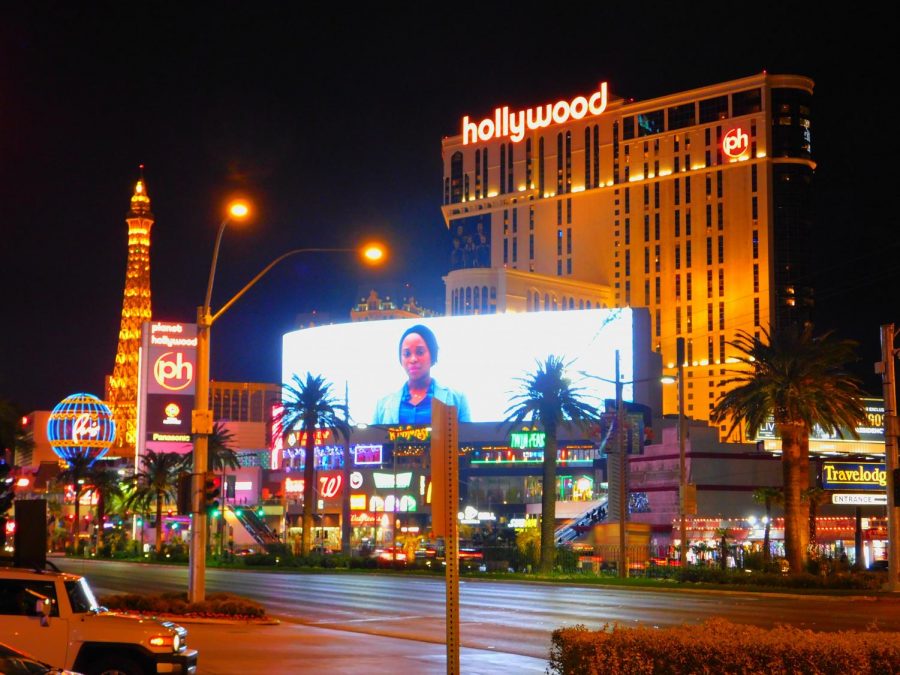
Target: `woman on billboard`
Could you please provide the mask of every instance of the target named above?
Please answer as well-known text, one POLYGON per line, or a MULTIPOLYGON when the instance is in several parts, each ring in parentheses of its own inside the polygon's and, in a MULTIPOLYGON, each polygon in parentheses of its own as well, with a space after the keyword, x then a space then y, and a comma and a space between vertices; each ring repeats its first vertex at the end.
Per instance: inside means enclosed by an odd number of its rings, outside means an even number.
POLYGON ((431 368, 438 362, 438 344, 432 330, 419 323, 406 330, 400 338, 399 349, 399 360, 408 378, 399 391, 388 395, 379 400, 376 406, 374 424, 393 424, 426 425, 431 423, 431 401, 435 399, 457 408, 460 422, 471 422, 468 403, 464 394, 437 383, 431 375, 431 368))

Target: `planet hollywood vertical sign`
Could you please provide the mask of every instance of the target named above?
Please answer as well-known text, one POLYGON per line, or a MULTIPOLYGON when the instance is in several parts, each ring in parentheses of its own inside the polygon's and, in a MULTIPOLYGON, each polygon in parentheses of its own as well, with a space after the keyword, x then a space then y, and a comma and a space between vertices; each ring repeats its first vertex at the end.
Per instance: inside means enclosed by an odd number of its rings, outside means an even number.
POLYGON ((191 414, 194 404, 197 340, 197 324, 152 321, 143 323, 140 369, 139 435, 142 447, 147 447, 162 451, 186 451, 191 440, 191 414))

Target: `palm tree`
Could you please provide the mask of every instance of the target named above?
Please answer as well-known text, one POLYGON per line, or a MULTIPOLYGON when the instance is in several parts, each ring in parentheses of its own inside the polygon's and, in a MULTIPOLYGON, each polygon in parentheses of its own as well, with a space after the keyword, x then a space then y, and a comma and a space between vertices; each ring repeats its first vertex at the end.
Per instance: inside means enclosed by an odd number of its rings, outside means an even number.
POLYGON ((135 475, 134 488, 128 499, 128 505, 138 511, 142 511, 153 502, 155 504, 156 520, 156 538, 155 549, 158 554, 162 549, 162 532, 163 528, 162 513, 163 503, 169 501, 177 501, 177 479, 184 462, 184 456, 176 453, 156 452, 149 449, 141 459, 141 470, 135 475))
POLYGON ((765 511, 765 521, 763 551, 763 557, 764 563, 768 564, 771 560, 770 541, 770 535, 772 516, 772 505, 783 503, 783 492, 780 488, 774 487, 760 487, 753 491, 753 498, 756 502, 764 505, 765 511))
POLYGON ((97 537, 96 542, 96 548, 98 553, 103 544, 104 526, 105 515, 108 510, 110 500, 114 497, 122 497, 123 492, 120 478, 117 471, 110 469, 105 463, 94 463, 88 479, 91 486, 90 490, 97 495, 96 524, 97 537))
POLYGON ((717 424, 729 418, 733 419, 730 433, 743 422, 751 436, 771 417, 781 438, 785 528, 785 552, 791 571, 798 572, 803 569, 807 550, 806 506, 800 495, 808 485, 808 461, 804 452, 811 430, 817 425, 840 434, 844 428, 852 431, 864 415, 858 381, 844 370, 844 364, 854 359, 855 342, 833 339, 830 332, 815 338, 810 325, 802 327, 790 326, 771 334, 764 331, 765 342, 742 330, 730 344, 739 352, 738 361, 744 366, 724 383, 736 386, 721 396, 710 417, 717 424))
POLYGON ((345 413, 345 406, 334 398, 331 392, 331 385, 321 376, 315 376, 308 372, 305 381, 295 374, 292 379, 292 383, 283 385, 283 407, 280 417, 281 427, 286 434, 298 427, 305 432, 305 448, 303 523, 301 543, 301 555, 308 555, 312 545, 313 511, 315 500, 315 429, 333 429, 346 438, 349 437, 350 429, 345 413))
POLYGON ((57 482, 64 484, 73 484, 75 496, 74 507, 74 519, 71 531, 71 544, 77 551, 78 537, 81 529, 80 518, 80 500, 90 480, 91 470, 94 458, 88 451, 81 449, 66 458, 67 466, 57 477, 57 482))
POLYGON ((574 386, 565 375, 566 364, 561 357, 549 355, 543 363, 537 361, 537 370, 519 379, 521 389, 510 398, 511 405, 505 412, 508 416, 505 422, 511 427, 527 421, 540 424, 545 432, 545 442, 543 465, 540 572, 547 574, 553 571, 555 555, 556 467, 558 452, 557 436, 559 425, 568 420, 580 426, 586 426, 598 418, 598 409, 583 400, 583 388, 574 386))
POLYGON ((817 556, 817 518, 819 507, 829 502, 831 498, 831 493, 824 489, 816 486, 813 486, 804 491, 801 498, 809 504, 809 545, 810 551, 817 556))

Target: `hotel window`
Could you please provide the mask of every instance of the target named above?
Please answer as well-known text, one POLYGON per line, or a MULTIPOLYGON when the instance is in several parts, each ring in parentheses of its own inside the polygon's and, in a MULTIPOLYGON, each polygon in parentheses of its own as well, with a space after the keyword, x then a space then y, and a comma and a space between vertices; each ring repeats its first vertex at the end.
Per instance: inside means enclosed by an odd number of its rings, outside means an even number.
MULTIPOLYGON (((675 130, 695 125, 696 123, 695 103, 688 103, 668 108, 668 130, 675 130)), ((677 135, 676 138, 676 146, 675 150, 677 153, 677 135)))
POLYGON ((655 277, 655 303, 658 304, 661 302, 661 282, 660 277, 655 277))
POLYGON ((659 110, 637 115, 638 127, 638 134, 641 136, 647 136, 661 133, 664 129, 664 110, 659 110))
POLYGON ((680 211, 676 210, 674 213, 674 236, 679 238, 680 234, 680 226, 681 224, 680 211))
POLYGON ((675 278, 675 295, 677 300, 680 300, 681 294, 681 275, 676 273, 675 278))
POLYGON ((625 217, 624 230, 625 244, 628 245, 631 243, 630 240, 631 239, 630 234, 630 218, 625 217))
POLYGON ((753 288, 755 293, 759 293, 759 266, 757 263, 753 263, 753 288))
POLYGON ((687 301, 692 301, 692 275, 689 271, 686 275, 686 297, 687 301))
POLYGON ((681 307, 677 305, 676 309, 676 334, 681 334, 682 330, 681 317, 681 307))
POLYGON ((680 178, 675 178, 674 181, 674 205, 680 205, 680 178))
POLYGON ((544 137, 539 137, 538 162, 538 168, 539 198, 543 197, 545 193, 545 169, 544 165, 545 157, 545 141, 544 137))
POLYGON ((503 260, 504 264, 508 264, 508 248, 509 240, 504 238, 503 243, 503 260))
POLYGON ((566 223, 571 225, 572 219, 572 199, 567 197, 566 202, 566 223))
POLYGON ((758 220, 758 198, 755 194, 751 199, 752 216, 752 220, 758 220))
POLYGON ((513 237, 512 242, 512 262, 515 263, 517 262, 517 245, 518 239, 513 237))
POLYGON ((648 164, 649 163, 645 162, 643 164, 643 168, 642 177, 645 179, 649 178, 649 171, 648 164))
POLYGON ((647 306, 650 304, 650 283, 649 279, 645 279, 644 284, 644 305, 647 306))
POLYGON ((509 229, 509 213, 508 209, 503 209, 503 234, 504 236, 508 235, 509 229))
POLYGON ((450 203, 450 182, 449 178, 444 178, 444 204, 450 203))
POLYGON ((674 172, 677 173, 680 171, 680 157, 676 156, 674 159, 674 172))
POLYGON ((720 301, 718 306, 719 322, 719 330, 724 330, 725 326, 725 303, 720 301))
MULTIPOLYGON (((713 337, 709 335, 708 340, 708 348, 707 352, 708 356, 708 362, 711 364, 714 360, 714 346, 713 337)), ((713 393, 711 390, 709 394, 713 398, 713 393)))
POLYGON ((626 187, 624 196, 625 202, 625 213, 628 214, 630 213, 630 188, 626 187))
POLYGON ((707 173, 705 176, 705 183, 706 193, 707 197, 711 196, 711 174, 707 173))
MULTIPOLYGON (((686 333, 692 333, 692 308, 689 304, 686 308, 686 333)), ((692 360, 692 354, 689 353, 688 360, 690 363, 692 360)))
POLYGON ((518 208, 514 207, 512 210, 512 232, 515 234, 518 230, 518 208))
POLYGON ((706 265, 712 265, 713 256, 712 251, 712 241, 711 237, 707 237, 706 242, 706 265))
POLYGON ((680 269, 681 257, 681 250, 680 245, 675 245, 675 268, 676 270, 680 269))
POLYGON ((529 206, 529 230, 532 231, 534 230, 535 221, 534 218, 534 206, 529 206))
POLYGON ((721 232, 724 228, 723 205, 720 201, 717 205, 717 229, 721 232))
POLYGON ((720 334, 719 339, 719 358, 721 363, 725 363, 725 336, 720 334))
POLYGON ((685 236, 691 236, 691 214, 690 210, 685 212, 685 236))
POLYGON ((711 143, 711 129, 707 127, 704 131, 705 143, 706 146, 709 146, 711 143))
POLYGON ((557 262, 557 274, 558 276, 562 276, 562 261, 560 258, 557 262))
POLYGON ((752 247, 753 259, 759 259, 759 243, 758 230, 753 229, 752 234, 752 247))
POLYGON ((500 170, 499 193, 501 194, 505 192, 507 181, 506 168, 506 144, 501 144, 500 149, 500 170))
POLYGON ((658 160, 654 160, 654 176, 659 176, 659 162, 658 160))
POLYGON ((600 179, 600 156, 599 133, 599 126, 595 124, 593 128, 593 150, 594 148, 593 156, 594 176, 593 187, 599 187, 600 179))
POLYGON ((571 131, 567 131, 565 137, 565 192, 570 194, 572 187, 572 172, 571 149, 572 145, 571 140, 571 131))
POLYGON ((527 137, 525 146, 526 158, 525 162, 526 168, 526 188, 530 189, 533 188, 532 163, 532 139, 527 137))
POLYGON ((643 190, 643 203, 645 207, 649 207, 649 185, 644 185, 643 190))
POLYGON ((758 167, 755 163, 751 167, 751 192, 758 192, 758 167))
POLYGON ((617 119, 613 124, 613 181, 615 185, 619 182, 619 122, 617 119))
POLYGON ((736 117, 761 112, 761 90, 758 88, 732 94, 732 114, 736 117))
POLYGON ((584 165, 584 172, 585 190, 592 186, 591 171, 591 145, 590 141, 591 137, 591 128, 589 126, 584 129, 584 156, 585 160, 584 165))
MULTIPOLYGON (((686 176, 685 181, 685 203, 690 205, 691 201, 691 178, 686 176)), ((688 163, 686 160, 686 165, 688 163)))
POLYGON ((702 124, 727 119, 728 115, 728 99, 727 95, 716 97, 699 101, 699 123, 702 124))
POLYGON ((475 193, 476 199, 481 198, 481 187, 482 183, 481 172, 481 150, 477 149, 475 153, 475 193))
POLYGON ((534 234, 530 234, 529 237, 529 257, 532 261, 534 258, 534 234))
POLYGON ((508 172, 507 176, 508 180, 507 187, 508 192, 514 192, 514 146, 511 142, 507 148, 507 162, 508 172))
POLYGON ((622 119, 622 140, 629 140, 634 138, 635 131, 634 130, 634 117, 630 116, 622 119))
POLYGON ((654 185, 654 208, 658 209, 660 206, 660 185, 657 181, 654 185))
POLYGON ((557 210, 557 224, 560 225, 562 224, 562 211, 563 205, 562 200, 557 200, 556 204, 557 210))
POLYGON ((649 215, 645 214, 644 217, 644 240, 649 242, 650 238, 650 222, 649 215))
POLYGON ((483 176, 483 195, 486 196, 489 188, 488 151, 486 147, 482 154, 483 176))
MULTIPOLYGON (((566 235, 566 246, 567 254, 570 255, 572 254, 572 228, 567 228, 566 235)), ((626 251, 626 256, 628 255, 628 251, 626 251)))
POLYGON ((649 275, 650 269, 650 253, 649 248, 645 247, 644 250, 644 273, 649 275))
POLYGON ((678 154, 679 150, 679 137, 677 134, 673 136, 673 152, 678 154))
POLYGON ((712 303, 708 303, 707 308, 707 317, 708 331, 713 331, 713 307, 712 303))
POLYGON ((705 208, 706 210, 706 225, 708 231, 711 228, 712 224, 712 209, 711 204, 707 204, 705 208))
POLYGON ((707 167, 711 166, 711 151, 706 149, 705 154, 705 166, 707 167))
POLYGON ((625 182, 629 182, 630 178, 630 167, 626 165, 624 169, 624 178, 625 182))
MULTIPOLYGON (((691 164, 691 157, 690 153, 686 153, 685 158, 685 169, 688 170, 692 170, 693 168, 691 164)), ((689 197, 688 200, 689 202, 689 197)))
POLYGON ((660 309, 656 309, 655 312, 655 329, 654 327, 656 337, 661 337, 661 313, 660 309))
POLYGON ((563 186, 563 136, 561 132, 557 134, 557 186, 556 193, 561 195, 564 191, 563 186))
POLYGON ((720 297, 724 297, 725 293, 724 269, 718 269, 718 292, 720 297))
POLYGON ((468 201, 470 196, 470 180, 469 175, 467 172, 464 177, 464 192, 465 200, 468 201))
POLYGON ((560 256, 562 255, 563 237, 563 232, 561 228, 558 228, 557 233, 557 255, 560 256))
POLYGON ((686 267, 690 268, 692 265, 692 258, 691 241, 689 240, 685 242, 685 261, 686 267))
POLYGON ((660 257, 661 259, 660 252, 660 245, 656 244, 655 247, 655 272, 660 273, 661 262, 660 257))
POLYGON ((456 152, 451 156, 450 171, 450 199, 451 203, 457 203, 462 200, 463 190, 463 156, 461 152, 456 152))
POLYGON ((717 194, 717 198, 721 199, 723 196, 723 173, 720 169, 716 173, 717 194))
MULTIPOLYGON (((572 259, 568 258, 566 262, 567 264, 567 274, 570 275, 572 274, 572 259)), ((626 280, 626 301, 630 300, 630 282, 626 280)), ((570 304, 571 306, 571 299, 570 304)))
POLYGON ((754 298, 754 326, 760 326, 760 298, 754 298))

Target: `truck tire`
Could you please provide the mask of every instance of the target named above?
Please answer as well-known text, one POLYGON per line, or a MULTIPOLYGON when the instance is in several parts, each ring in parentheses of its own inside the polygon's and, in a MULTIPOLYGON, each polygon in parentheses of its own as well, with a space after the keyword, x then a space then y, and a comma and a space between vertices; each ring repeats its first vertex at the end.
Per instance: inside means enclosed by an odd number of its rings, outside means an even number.
POLYGON ((86 671, 87 675, 146 675, 144 669, 136 662, 127 656, 121 655, 110 655, 99 660, 92 664, 86 671))

